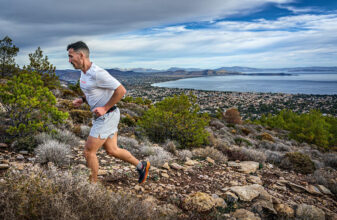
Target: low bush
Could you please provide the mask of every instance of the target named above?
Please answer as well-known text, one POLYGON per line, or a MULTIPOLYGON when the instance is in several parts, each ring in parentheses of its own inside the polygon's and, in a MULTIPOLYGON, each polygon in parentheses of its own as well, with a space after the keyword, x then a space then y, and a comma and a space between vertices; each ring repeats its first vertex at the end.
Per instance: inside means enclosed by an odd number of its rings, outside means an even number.
POLYGON ((267 150, 264 152, 266 156, 266 160, 268 163, 272 163, 273 164, 278 165, 282 162, 283 158, 283 154, 280 153, 276 151, 267 150))
POLYGON ((226 110, 225 115, 224 113, 224 118, 227 123, 232 124, 242 124, 242 122, 240 114, 238 110, 239 109, 233 108, 226 110))
POLYGON ((189 148, 202 146, 207 143, 208 133, 205 129, 209 122, 209 118, 207 114, 199 114, 200 108, 196 103, 196 97, 191 95, 189 96, 183 94, 179 96, 167 97, 162 101, 157 103, 149 109, 137 123, 145 132, 152 141, 162 143, 167 139, 176 140, 182 148, 189 148))
MULTIPOLYGON (((86 219, 100 219, 104 220, 123 219, 161 219, 165 217, 159 214, 159 207, 154 207, 151 204, 141 200, 133 195, 129 195, 122 192, 115 193, 98 184, 90 184, 87 179, 87 175, 83 175, 82 171, 73 169, 69 171, 59 171, 52 167, 50 170, 44 170, 36 166, 27 169, 21 172, 14 170, 10 170, 0 184, 0 219, 6 220, 19 219, 67 219, 71 220, 86 219)), ((177 216, 165 216, 171 219, 177 219, 177 216)))
POLYGON ((252 146, 251 142, 248 140, 242 137, 238 137, 234 138, 235 143, 240 146, 252 146))
POLYGON ((133 138, 122 136, 118 136, 118 146, 120 146, 122 148, 127 150, 132 154, 136 156, 137 155, 139 155, 140 149, 139 149, 140 147, 138 143, 138 141, 133 138))
POLYGON ((62 143, 64 143, 71 146, 75 146, 79 145, 79 143, 80 139, 71 132, 65 129, 62 130, 58 128, 52 127, 51 126, 51 131, 48 133, 44 132, 39 134, 35 136, 35 138, 38 142, 39 143, 43 143, 47 142, 51 140, 56 140, 62 143))
POLYGON ((223 153, 218 150, 214 148, 208 147, 204 148, 197 148, 192 150, 192 153, 194 157, 196 157, 200 158, 205 159, 208 157, 209 157, 218 162, 223 163, 227 162, 227 158, 223 153))
POLYGON ((62 143, 59 142, 55 140, 49 140, 37 146, 35 150, 36 158, 36 162, 44 164, 49 162, 53 162, 55 164, 59 166, 69 165, 70 161, 71 152, 70 147, 69 145, 62 143))
POLYGON ((19 137, 14 140, 11 145, 11 148, 18 151, 23 150, 28 150, 26 151, 32 152, 38 145, 38 143, 34 137, 35 136, 22 136, 24 137, 19 137))
POLYGON ((136 122, 134 118, 127 114, 126 115, 126 116, 121 118, 121 123, 123 123, 127 125, 127 126, 131 126, 132 127, 136 126, 136 122))
POLYGON ((274 139, 273 138, 269 133, 265 132, 261 134, 257 137, 259 140, 265 140, 269 141, 274 142, 274 139))
POLYGON ((184 150, 179 150, 177 153, 177 157, 178 155, 179 160, 186 161, 188 157, 190 159, 191 159, 193 155, 191 151, 186 149, 184 150))
POLYGON ((267 141, 262 141, 256 146, 259 148, 263 150, 279 151, 281 152, 288 151, 292 151, 293 149, 294 148, 288 145, 286 145, 282 143, 275 143, 267 141))
POLYGON ((163 164, 172 160, 172 154, 166 151, 162 148, 161 147, 147 146, 141 146, 140 150, 143 155, 148 156, 146 159, 149 160, 152 165, 156 167, 161 167, 163 164))
POLYGON ((249 135, 252 131, 250 129, 243 127, 242 129, 241 127, 241 132, 245 135, 249 135))
POLYGON ((264 163, 266 161, 266 157, 264 153, 260 151, 253 149, 248 149, 244 147, 232 147, 226 149, 226 153, 230 161, 231 160, 250 161, 255 161, 260 163, 264 163))
POLYGON ((328 166, 332 168, 337 169, 337 154, 335 153, 327 153, 323 155, 323 159, 325 166, 328 166))
POLYGON ((285 154, 284 158, 281 163, 280 166, 285 169, 293 170, 300 173, 306 174, 313 173, 315 170, 315 166, 313 162, 308 155, 303 154, 299 152, 289 152, 285 154))
POLYGON ((327 149, 336 146, 337 142, 337 117, 323 116, 318 110, 313 110, 308 113, 304 114, 297 114, 289 110, 283 110, 277 115, 273 116, 270 114, 267 116, 263 115, 260 120, 254 121, 254 123, 272 127, 273 128, 277 128, 284 129, 290 131, 289 136, 294 139, 299 141, 317 145, 322 149, 327 149))
POLYGON ((53 128, 50 133, 52 138, 58 140, 58 141, 66 144, 71 146, 75 146, 79 145, 79 143, 80 139, 77 137, 71 132, 65 129, 53 128))
POLYGON ((61 97, 65 99, 71 99, 75 97, 78 97, 78 95, 73 91, 69 89, 64 88, 60 88, 62 89, 60 90, 62 94, 61 97))
POLYGON ((173 154, 174 155, 178 154, 177 153, 177 149, 176 144, 175 142, 171 140, 167 140, 163 146, 165 150, 173 154))
POLYGON ((70 111, 70 115, 72 119, 74 122, 75 123, 88 124, 91 120, 93 116, 93 113, 91 111, 78 109, 74 109, 70 111))
POLYGON ((330 191, 336 195, 337 195, 337 171, 331 168, 327 167, 328 168, 323 168, 315 171, 313 176, 317 184, 323 185, 329 189, 330 189, 330 191))

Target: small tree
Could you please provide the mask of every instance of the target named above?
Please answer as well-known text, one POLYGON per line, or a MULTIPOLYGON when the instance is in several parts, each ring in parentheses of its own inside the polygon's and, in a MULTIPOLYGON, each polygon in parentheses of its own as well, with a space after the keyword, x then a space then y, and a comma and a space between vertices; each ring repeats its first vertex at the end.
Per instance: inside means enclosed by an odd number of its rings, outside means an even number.
POLYGON ((12 39, 7 36, 0 40, 0 71, 1 77, 12 75, 15 73, 18 68, 16 64, 15 63, 15 57, 19 51, 19 47, 18 49, 12 42, 12 39))
POLYGON ((39 46, 36 51, 34 53, 30 53, 29 56, 30 63, 25 69, 29 70, 33 70, 37 72, 41 77, 44 83, 44 85, 50 89, 54 89, 60 86, 60 83, 58 77, 55 73, 56 67, 51 64, 48 60, 48 56, 43 56, 43 52, 39 46))
POLYGON ((55 105, 56 103, 56 98, 48 88, 44 86, 40 75, 34 71, 24 70, 16 76, 14 76, 4 85, 0 89, 0 100, 9 115, 11 124, 7 132, 16 137, 22 137, 30 135, 34 135, 37 131, 45 131, 48 125, 62 123, 68 118, 68 114, 58 110, 55 105))
POLYGON ((152 141, 163 142, 167 139, 176 140, 181 144, 182 148, 188 148, 201 146, 203 144, 207 143, 207 138, 209 134, 204 129, 209 122, 209 118, 207 114, 199 114, 200 109, 196 102, 196 96, 182 94, 181 96, 167 97, 162 101, 157 103, 148 110, 138 122, 138 125, 143 128, 152 141))

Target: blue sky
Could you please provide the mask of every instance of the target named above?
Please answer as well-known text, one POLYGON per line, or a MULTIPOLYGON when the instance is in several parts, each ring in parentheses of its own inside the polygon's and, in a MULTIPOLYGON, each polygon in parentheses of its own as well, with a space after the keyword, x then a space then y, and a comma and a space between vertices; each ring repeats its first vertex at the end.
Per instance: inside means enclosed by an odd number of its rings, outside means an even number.
POLYGON ((217 68, 225 66, 243 66, 267 68, 310 66, 337 66, 337 1, 273 0, 169 0, 127 0, 119 1, 115 0, 107 1, 102 0, 86 1, 75 0, 71 1, 34 0, 30 1, 20 0, 0 0, 2 6, 0 10, 0 37, 10 36, 16 45, 21 48, 16 60, 20 66, 28 64, 28 53, 34 52, 39 45, 52 62, 59 69, 69 69, 73 67, 68 63, 66 48, 67 44, 80 40, 86 41, 91 50, 91 59, 97 64, 105 68, 145 68, 166 69, 171 67, 200 68, 217 68))

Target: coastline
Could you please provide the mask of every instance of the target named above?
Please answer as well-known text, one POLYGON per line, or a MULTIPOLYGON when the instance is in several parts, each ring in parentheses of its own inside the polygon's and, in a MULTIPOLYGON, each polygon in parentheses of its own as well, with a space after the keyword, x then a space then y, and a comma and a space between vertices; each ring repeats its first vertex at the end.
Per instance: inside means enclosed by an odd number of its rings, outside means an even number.
POLYGON ((197 102, 200 106, 202 112, 207 112, 214 115, 218 109, 225 110, 232 107, 238 108, 243 119, 254 119, 259 117, 263 114, 276 114, 283 109, 290 109, 298 113, 305 113, 317 108, 319 110, 324 114, 337 117, 337 95, 292 94, 282 93, 243 92, 219 91, 211 91, 191 89, 156 87, 149 85, 145 85, 141 86, 134 86, 128 89, 128 93, 127 95, 135 97, 140 97, 148 99, 155 103, 169 96, 178 95, 182 93, 189 94, 190 92, 197 97, 197 102))

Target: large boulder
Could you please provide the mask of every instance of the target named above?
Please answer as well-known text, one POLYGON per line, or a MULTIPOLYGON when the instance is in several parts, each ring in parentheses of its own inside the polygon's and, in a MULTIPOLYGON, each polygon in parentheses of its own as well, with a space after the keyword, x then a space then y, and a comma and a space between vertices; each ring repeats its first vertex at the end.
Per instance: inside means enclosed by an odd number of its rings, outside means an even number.
POLYGON ((251 173, 255 173, 259 167, 259 163, 254 161, 243 161, 238 163, 231 161, 229 163, 228 161, 228 166, 231 167, 235 168, 240 172, 247 174, 251 173))
POLYGON ((234 192, 237 196, 238 194, 239 199, 243 201, 249 202, 258 197, 263 200, 271 201, 271 197, 265 189, 260 185, 256 184, 251 184, 253 185, 240 186, 236 186, 230 187, 230 191, 234 192))

